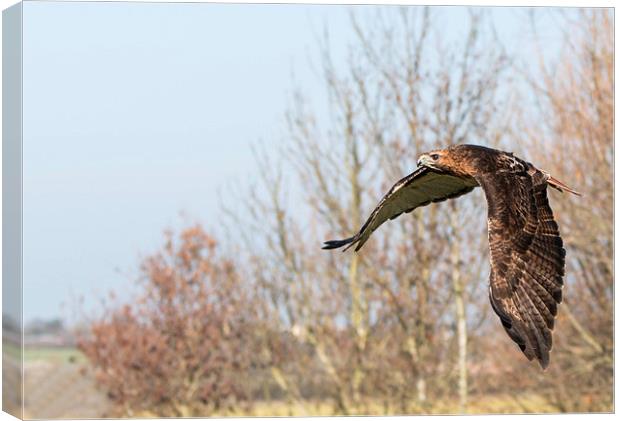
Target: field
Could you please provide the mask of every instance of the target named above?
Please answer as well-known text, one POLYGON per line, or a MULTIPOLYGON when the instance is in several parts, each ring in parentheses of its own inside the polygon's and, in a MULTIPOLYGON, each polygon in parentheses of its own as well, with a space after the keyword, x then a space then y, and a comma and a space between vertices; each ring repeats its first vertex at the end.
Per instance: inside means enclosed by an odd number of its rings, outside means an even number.
MULTIPOLYGON (((39 348, 26 350, 24 355, 25 369, 25 418, 93 418, 103 416, 110 408, 104 393, 96 388, 95 382, 84 356, 78 350, 71 348, 39 348)), ((217 416, 302 416, 306 415, 323 416, 335 415, 333 407, 329 402, 310 401, 289 403, 277 401, 268 402, 258 401, 246 412, 224 412, 213 414, 217 416)), ((517 396, 500 395, 472 397, 469 413, 524 413, 552 412, 553 408, 548 407, 543 400, 533 396, 517 396)), ((433 402, 432 407, 419 413, 440 414, 453 414, 459 412, 455 401, 433 402)), ((399 414, 398 410, 386 407, 380 402, 371 402, 365 408, 361 408, 352 415, 381 414, 399 414)), ((158 415, 146 412, 134 414, 138 416, 154 416, 158 415)))
MULTIPOLYGON (((247 411, 237 411, 217 412, 211 415, 215 417, 244 417, 248 416, 267 417, 329 416, 343 415, 335 412, 334 408, 329 402, 321 402, 307 401, 289 404, 281 401, 263 402, 258 401, 247 411)), ((535 413, 555 413, 554 408, 550 407, 544 400, 534 396, 515 396, 502 395, 487 397, 474 397, 467 414, 512 414, 535 413)), ((396 410, 388 409, 379 402, 373 402, 348 415, 358 416, 371 415, 452 415, 459 413, 458 407, 455 401, 447 401, 445 402, 435 402, 430 409, 421 411, 414 414, 403 414, 396 410)), ((139 412, 134 415, 141 417, 157 417, 157 414, 150 412, 139 412)))
POLYGON ((107 399, 103 393, 96 389, 94 380, 88 371, 85 358, 79 351, 73 348, 26 348, 24 356, 25 385, 24 416, 28 418, 90 418, 103 416, 108 406, 107 399))
MULTIPOLYGON (((468 413, 473 414, 486 414, 490 413, 497 414, 528 413, 548 413, 553 412, 553 408, 549 407, 543 400, 534 396, 521 396, 513 397, 506 395, 501 396, 481 397, 473 397, 468 413)), ((240 416, 249 415, 268 417, 273 416, 303 416, 307 415, 318 416, 330 416, 335 415, 332 406, 325 403, 315 402, 306 402, 299 404, 287 405, 281 402, 258 402, 249 414, 245 413, 234 413, 226 415, 240 416)), ((455 401, 446 401, 444 402, 435 402, 430 410, 420 412, 415 415, 430 414, 436 415, 445 414, 458 414, 458 407, 455 401)), ((368 404, 368 409, 362 409, 349 415, 386 415, 385 407, 378 402, 368 404)), ((411 415, 399 413, 397 409, 386 413, 390 415, 411 415)))
POLYGON ((43 348, 26 348, 24 354, 24 359, 25 363, 40 361, 45 361, 49 363, 85 363, 86 361, 84 355, 76 349, 68 347, 58 348, 47 347, 43 348))

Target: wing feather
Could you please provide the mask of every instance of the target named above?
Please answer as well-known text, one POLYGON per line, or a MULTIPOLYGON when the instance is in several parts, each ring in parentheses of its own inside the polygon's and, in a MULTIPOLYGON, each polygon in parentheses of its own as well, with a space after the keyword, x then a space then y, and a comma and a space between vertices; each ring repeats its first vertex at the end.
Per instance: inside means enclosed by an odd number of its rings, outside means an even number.
POLYGON ((510 338, 515 341, 528 359, 537 359, 544 369, 549 365, 549 353, 552 347, 552 334, 557 308, 562 299, 562 290, 565 261, 565 250, 547 198, 547 183, 548 175, 529 166, 527 171, 504 172, 500 175, 485 175, 477 178, 485 193, 489 207, 488 223, 489 227, 489 246, 491 255, 490 300, 493 308, 510 338))
POLYGON ((359 250, 378 227, 388 220, 394 219, 404 213, 408 213, 419 207, 457 197, 472 191, 479 184, 472 178, 462 178, 436 171, 427 167, 420 167, 411 174, 398 181, 381 200, 356 235, 343 240, 332 240, 324 242, 323 249, 332 249, 347 246, 344 250, 356 244, 355 252, 359 250))

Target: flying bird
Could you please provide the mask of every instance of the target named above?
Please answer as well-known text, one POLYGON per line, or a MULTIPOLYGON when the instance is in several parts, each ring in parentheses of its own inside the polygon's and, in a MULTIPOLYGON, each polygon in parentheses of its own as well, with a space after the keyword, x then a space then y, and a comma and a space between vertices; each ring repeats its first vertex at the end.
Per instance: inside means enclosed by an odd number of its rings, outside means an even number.
POLYGON ((488 204, 488 233, 491 265, 489 295, 492 307, 507 333, 529 360, 536 359, 544 370, 549 364, 549 355, 552 345, 552 332, 558 305, 561 301, 566 252, 547 197, 547 186, 580 195, 544 171, 510 153, 476 145, 456 145, 422 154, 417 162, 418 167, 414 172, 398 181, 381 200, 357 234, 344 240, 325 241, 323 249, 348 248, 355 245, 355 251, 359 251, 375 230, 385 222, 429 204, 459 197, 479 186, 483 189, 488 204))

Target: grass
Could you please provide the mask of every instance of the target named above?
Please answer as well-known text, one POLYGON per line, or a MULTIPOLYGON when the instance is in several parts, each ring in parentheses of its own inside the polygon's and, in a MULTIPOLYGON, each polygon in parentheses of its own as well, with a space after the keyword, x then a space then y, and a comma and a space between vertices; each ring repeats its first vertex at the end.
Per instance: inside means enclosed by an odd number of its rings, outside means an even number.
POLYGON ((67 362, 82 362, 87 361, 85 357, 78 349, 71 347, 24 347, 24 361, 26 362, 43 361, 56 363, 67 362))
MULTIPOLYGON (((85 362, 86 360, 85 356, 77 349, 72 347, 25 347, 23 351, 24 363, 43 361, 52 363, 75 362, 85 362)), ((5 356, 15 360, 19 360, 21 356, 21 351, 19 347, 11 343, 4 342, 3 345, 5 356)))
MULTIPOLYGON (((519 396, 503 395, 481 396, 470 396, 467 414, 511 414, 534 413, 557 413, 557 409, 551 406, 540 396, 533 394, 524 394, 519 396)), ((263 417, 286 416, 323 416, 344 415, 335 411, 333 405, 329 401, 317 402, 308 401, 288 403, 283 401, 274 401, 268 402, 260 401, 254 403, 251 410, 247 412, 239 411, 228 412, 214 415, 218 416, 258 416, 263 417)), ((350 415, 386 415, 459 414, 457 399, 452 400, 432 402, 429 408, 421 409, 404 414, 396 408, 387 408, 380 402, 376 401, 367 403, 364 408, 352 409, 350 415)))
MULTIPOLYGON (((78 362, 82 362, 86 361, 86 357, 77 348, 71 347, 53 347, 49 346, 35 347, 28 346, 23 349, 25 363, 41 361, 55 363, 78 362)), ((21 360, 22 351, 18 345, 7 341, 3 341, 2 345, 4 356, 17 361, 21 360)))

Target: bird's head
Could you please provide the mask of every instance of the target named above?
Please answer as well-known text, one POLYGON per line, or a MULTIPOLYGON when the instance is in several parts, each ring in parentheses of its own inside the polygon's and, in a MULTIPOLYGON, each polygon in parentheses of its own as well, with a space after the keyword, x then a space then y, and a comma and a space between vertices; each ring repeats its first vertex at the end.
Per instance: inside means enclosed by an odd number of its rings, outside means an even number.
POLYGON ((418 159, 417 164, 419 167, 423 166, 437 170, 445 170, 448 163, 447 154, 448 154, 446 150, 440 149, 442 150, 435 150, 425 153, 421 154, 418 159))
POLYGON ((444 149, 433 150, 429 152, 421 154, 416 164, 420 167, 424 166, 441 172, 463 177, 469 177, 474 175, 477 171, 477 167, 478 157, 488 153, 486 148, 478 147, 474 145, 454 145, 444 149))

